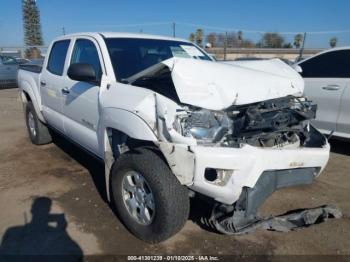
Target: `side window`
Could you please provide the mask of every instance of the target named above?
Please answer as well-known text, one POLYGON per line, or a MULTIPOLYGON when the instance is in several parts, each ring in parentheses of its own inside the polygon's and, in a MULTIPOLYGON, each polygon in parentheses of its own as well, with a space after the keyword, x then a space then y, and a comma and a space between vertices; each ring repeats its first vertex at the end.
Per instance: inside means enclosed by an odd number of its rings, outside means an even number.
POLYGON ((76 40, 72 55, 71 62, 71 64, 78 63, 84 63, 92 65, 95 71, 96 75, 96 80, 101 80, 102 74, 102 70, 98 54, 96 47, 92 41, 85 39, 80 39, 76 40))
POLYGON ((49 57, 47 68, 48 71, 56 75, 57 75, 61 76, 63 73, 64 65, 67 52, 70 42, 70 40, 62 40, 64 41, 59 41, 55 42, 51 50, 49 57))
POLYGON ((350 50, 341 50, 337 51, 333 51, 325 53, 305 61, 299 64, 303 71, 301 75, 306 78, 350 78, 350 50))
POLYGON ((18 64, 16 60, 15 59, 11 57, 6 57, 6 56, 2 58, 3 64, 6 65, 14 65, 18 64))

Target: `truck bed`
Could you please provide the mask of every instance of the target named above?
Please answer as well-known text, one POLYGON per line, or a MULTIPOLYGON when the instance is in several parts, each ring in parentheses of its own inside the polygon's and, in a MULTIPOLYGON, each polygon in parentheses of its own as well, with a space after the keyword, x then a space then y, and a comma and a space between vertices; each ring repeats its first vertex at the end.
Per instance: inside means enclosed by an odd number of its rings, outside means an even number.
POLYGON ((21 65, 19 68, 17 78, 18 85, 20 89, 22 89, 28 93, 32 93, 33 97, 31 97, 32 101, 35 101, 36 105, 40 107, 41 104, 40 87, 41 66, 39 65, 21 65))
POLYGON ((32 72, 37 73, 41 73, 42 69, 42 65, 28 64, 22 64, 24 65, 20 65, 19 68, 23 70, 32 72))

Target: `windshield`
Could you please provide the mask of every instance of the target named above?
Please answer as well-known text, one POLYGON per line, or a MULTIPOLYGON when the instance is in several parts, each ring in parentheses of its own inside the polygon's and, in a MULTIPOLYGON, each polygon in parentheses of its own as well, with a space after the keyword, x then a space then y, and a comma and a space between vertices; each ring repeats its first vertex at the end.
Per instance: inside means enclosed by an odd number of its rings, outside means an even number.
POLYGON ((148 68, 172 57, 177 57, 207 60, 212 60, 208 55, 192 44, 186 42, 166 40, 152 39, 126 38, 109 38, 105 39, 115 73, 118 81, 122 81, 148 68))

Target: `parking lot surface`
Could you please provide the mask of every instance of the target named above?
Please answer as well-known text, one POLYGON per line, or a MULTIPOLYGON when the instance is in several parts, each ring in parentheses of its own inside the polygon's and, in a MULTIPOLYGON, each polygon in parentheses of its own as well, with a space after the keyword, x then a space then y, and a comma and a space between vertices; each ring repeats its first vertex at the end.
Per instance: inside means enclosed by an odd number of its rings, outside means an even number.
POLYGON ((261 212, 265 215, 277 215, 293 209, 319 206, 325 204, 335 204, 340 207, 344 215, 343 219, 336 219, 301 230, 285 233, 266 231, 258 231, 252 234, 240 236, 228 236, 215 233, 200 226, 200 217, 206 207, 206 203, 196 200, 192 206, 190 218, 181 232, 172 238, 160 244, 154 245, 147 244, 137 239, 125 229, 105 200, 104 177, 103 164, 94 159, 72 144, 57 136, 54 137, 54 143, 39 147, 31 144, 27 136, 22 109, 17 88, 0 90, 0 235, 2 252, 8 253, 43 254, 121 254, 126 255, 169 254, 182 255, 186 254, 199 255, 339 255, 350 254, 350 143, 335 140, 331 141, 332 149, 330 161, 323 174, 312 185, 279 190, 263 205, 261 212))

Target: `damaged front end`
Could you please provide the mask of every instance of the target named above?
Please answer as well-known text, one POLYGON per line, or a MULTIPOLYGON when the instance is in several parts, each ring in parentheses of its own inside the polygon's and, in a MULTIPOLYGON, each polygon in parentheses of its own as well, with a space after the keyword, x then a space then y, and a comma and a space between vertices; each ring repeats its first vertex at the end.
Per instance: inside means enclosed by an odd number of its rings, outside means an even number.
MULTIPOLYGON (((248 145, 253 148, 268 149, 288 153, 286 149, 295 154, 294 150, 305 148, 313 149, 326 147, 327 139, 308 122, 316 116, 316 105, 303 97, 288 96, 242 106, 232 106, 222 111, 214 111, 192 107, 178 111, 172 128, 185 137, 195 139, 198 146, 207 147, 230 148, 238 149, 248 145)), ((259 228, 278 231, 287 231, 307 226, 324 221, 330 218, 341 218, 341 211, 333 206, 323 206, 316 208, 300 210, 276 217, 262 218, 258 215, 258 209, 272 193, 279 189, 287 187, 311 184, 316 176, 320 174, 322 166, 304 167, 304 163, 299 161, 291 161, 288 168, 277 170, 266 170, 261 174, 253 187, 244 186, 237 201, 230 205, 224 203, 216 202, 209 222, 220 232, 227 234, 239 234, 251 232, 259 228)), ((214 178, 205 177, 207 183, 211 183, 217 186, 222 186, 228 183, 235 171, 206 168, 206 172, 214 169, 214 178)))
MULTIPOLYGON (((329 145, 326 138, 310 124, 310 120, 315 118, 317 106, 302 95, 303 87, 302 79, 288 67, 280 74, 260 71, 209 62, 203 62, 184 60, 168 60, 152 67, 128 79, 132 84, 154 91, 155 121, 149 121, 149 125, 153 126, 159 140, 156 142, 174 174, 182 184, 188 186, 191 190, 214 200, 216 204, 212 211, 211 222, 219 232, 230 234, 236 234, 250 232, 258 228, 285 231, 319 222, 330 217, 341 217, 339 209, 327 206, 309 210, 305 210, 278 217, 266 219, 258 216, 258 209, 274 191, 286 187, 310 184, 321 172, 329 159, 329 145), (235 90, 229 87, 232 83, 236 83, 235 90)), ((276 66, 281 67, 286 66, 274 60, 276 66)))
MULTIPOLYGON (((315 118, 316 112, 316 105, 312 103, 305 98, 299 98, 292 96, 288 96, 282 98, 274 99, 243 106, 233 106, 223 111, 212 111, 204 109, 190 108, 183 112, 178 114, 173 125, 174 129, 184 136, 193 138, 197 140, 198 144, 205 145, 238 148, 247 144, 255 147, 286 148, 284 147, 296 148, 302 146, 308 146, 315 139, 311 136, 309 120, 315 118)), ((325 143, 325 138, 319 137, 319 146, 325 143)))

